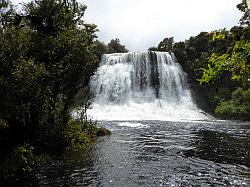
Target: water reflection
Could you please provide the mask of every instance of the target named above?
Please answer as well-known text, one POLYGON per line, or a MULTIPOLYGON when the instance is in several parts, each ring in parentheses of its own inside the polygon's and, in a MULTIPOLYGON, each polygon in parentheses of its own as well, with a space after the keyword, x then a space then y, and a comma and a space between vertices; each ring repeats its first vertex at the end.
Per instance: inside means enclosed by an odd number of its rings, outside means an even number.
POLYGON ((194 149, 185 151, 185 155, 189 157, 197 157, 206 160, 208 160, 220 163, 229 164, 236 164, 245 166, 250 167, 250 136, 246 135, 241 135, 241 136, 229 134, 225 132, 219 132, 211 130, 199 130, 195 135, 197 136, 195 141, 192 146, 196 148, 194 149))
POLYGON ((102 125, 110 129, 113 134, 109 137, 102 137, 89 151, 81 153, 75 153, 69 152, 62 158, 57 158, 50 164, 43 167, 36 171, 35 175, 37 181, 36 186, 142 186, 250 186, 250 181, 249 172, 250 132, 249 125, 240 125, 233 123, 228 124, 216 122, 217 123, 202 123, 150 121, 140 121, 140 126, 138 122, 128 122, 124 123, 112 122, 103 122, 102 125))
POLYGON ((42 167, 38 172, 37 170, 36 176, 39 182, 35 185, 38 186, 69 186, 90 185, 92 181, 97 179, 100 174, 99 171, 94 169, 96 159, 92 149, 84 151, 80 152, 66 152, 63 157, 54 159, 51 163, 47 165, 42 167))

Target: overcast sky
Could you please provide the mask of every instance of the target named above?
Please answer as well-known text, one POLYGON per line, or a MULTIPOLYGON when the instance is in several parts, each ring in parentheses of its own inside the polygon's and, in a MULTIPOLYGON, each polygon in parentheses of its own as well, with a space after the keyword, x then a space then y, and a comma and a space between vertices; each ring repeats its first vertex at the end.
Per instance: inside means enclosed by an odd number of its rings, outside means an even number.
MULTIPOLYGON (((241 2, 241 0, 79 0, 88 6, 88 8, 85 14, 85 20, 98 26, 99 32, 97 33, 101 41, 108 42, 113 38, 119 38, 122 43, 131 51, 143 51, 152 46, 156 46, 164 37, 174 37, 175 41, 182 41, 198 34, 202 31, 210 31, 222 28, 229 28, 235 25, 237 25, 242 14, 235 6, 241 2)), ((16 3, 22 1, 15 0, 16 3)), ((23 0, 26 2, 29 0, 23 0)))

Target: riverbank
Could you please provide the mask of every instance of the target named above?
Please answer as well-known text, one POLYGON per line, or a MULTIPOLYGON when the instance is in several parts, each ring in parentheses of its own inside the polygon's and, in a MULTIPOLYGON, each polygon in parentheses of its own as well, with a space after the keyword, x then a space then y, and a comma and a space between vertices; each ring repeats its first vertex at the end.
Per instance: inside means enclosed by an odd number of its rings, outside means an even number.
MULTIPOLYGON (((65 150, 76 151, 81 151, 86 150, 92 145, 96 143, 97 139, 101 136, 110 135, 111 133, 108 129, 98 126, 97 122, 91 121, 83 121, 79 119, 71 119, 66 127, 63 132, 64 140, 59 144, 57 141, 57 145, 50 145, 49 141, 45 142, 42 144, 38 141, 34 141, 27 142, 23 144, 14 143, 14 141, 12 146, 7 140, 5 143, 3 138, 0 142, 1 150, 0 161, 1 159, 0 171, 1 175, 0 180, 3 183, 10 182, 10 183, 21 178, 29 176, 35 168, 39 167, 47 163, 53 157, 59 153, 62 154, 65 150)), ((8 128, 6 127, 5 131, 8 131, 8 128)), ((55 141, 50 143, 56 143, 55 141)))
POLYGON ((248 175, 250 167, 248 160, 249 151, 248 144, 250 140, 248 135, 250 132, 248 123, 236 122, 231 121, 191 122, 145 121, 123 121, 119 122, 113 121, 100 122, 102 126, 111 130, 112 135, 99 138, 96 143, 87 151, 79 152, 73 152, 69 151, 49 163, 35 170, 33 174, 34 178, 28 178, 25 184, 33 183, 33 186, 58 186, 62 185, 73 186, 169 186, 207 186, 211 185, 218 186, 240 186, 247 187, 250 183, 250 176, 248 175))

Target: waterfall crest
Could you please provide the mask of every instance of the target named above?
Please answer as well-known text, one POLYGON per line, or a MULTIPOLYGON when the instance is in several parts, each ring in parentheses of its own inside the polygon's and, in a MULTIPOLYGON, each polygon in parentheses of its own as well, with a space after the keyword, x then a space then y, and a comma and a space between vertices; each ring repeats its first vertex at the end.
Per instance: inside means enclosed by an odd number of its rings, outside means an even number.
POLYGON ((186 79, 186 75, 177 61, 173 53, 169 52, 132 52, 128 53, 124 53, 106 54, 102 56, 102 60, 99 68, 91 79, 90 84, 91 89, 95 96, 91 108, 87 110, 87 114, 94 119, 101 120, 199 120, 207 118, 196 106, 192 99, 190 89, 189 91, 186 79))

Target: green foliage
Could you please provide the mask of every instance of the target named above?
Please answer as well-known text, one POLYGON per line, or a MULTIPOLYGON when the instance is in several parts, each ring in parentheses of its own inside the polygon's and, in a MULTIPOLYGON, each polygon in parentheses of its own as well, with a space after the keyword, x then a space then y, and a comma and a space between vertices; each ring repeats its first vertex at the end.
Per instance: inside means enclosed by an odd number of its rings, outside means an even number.
POLYGON ((86 6, 78 4, 75 0, 65 2, 61 0, 54 1, 50 0, 41 0, 37 1, 33 1, 25 5, 25 12, 21 15, 15 14, 15 20, 1 29, 0 36, 0 91, 1 95, 0 108, 0 117, 8 122, 11 126, 13 138, 17 141, 28 141, 35 138, 41 143, 46 145, 54 147, 52 142, 65 145, 62 130, 67 124, 70 118, 69 111, 74 105, 74 100, 75 96, 81 88, 87 86, 90 78, 98 66, 98 60, 94 52, 95 47, 94 43, 96 26, 88 24, 81 19, 86 8, 86 6))
POLYGON ((235 119, 250 120, 250 89, 244 90, 241 88, 239 88, 233 92, 232 95, 232 99, 230 100, 224 101, 219 104, 216 109, 215 112, 219 117, 229 119, 235 119))
POLYGON ((5 120, 1 119, 0 120, 0 131, 9 127, 9 125, 5 120))
POLYGON ((86 24, 81 20, 87 7, 85 5, 77 3, 77 1, 75 0, 63 1, 65 0, 38 0, 36 1, 32 1, 25 6, 26 15, 25 17, 28 21, 26 24, 36 30, 39 34, 46 35, 54 35, 63 30, 68 30, 75 29, 77 26, 82 25, 89 31, 87 32, 93 32, 92 25, 86 24))
POLYGON ((208 97, 209 102, 214 106, 216 106, 221 102, 225 101, 226 99, 230 99, 231 97, 231 90, 229 88, 225 87, 219 87, 217 91, 213 90, 209 92, 208 97))
POLYGON ((240 20, 241 25, 249 25, 250 23, 249 7, 247 6, 249 5, 248 2, 249 4, 248 0, 242 0, 240 4, 237 5, 237 7, 240 11, 244 13, 240 20))
MULTIPOLYGON (((204 83, 206 84, 210 83, 214 84, 215 83, 219 80, 221 80, 221 77, 225 74, 230 74, 232 80, 237 81, 242 85, 244 86, 247 84, 249 76, 250 76, 250 66, 249 62, 250 52, 250 41, 245 39, 241 37, 240 40, 234 41, 231 44, 228 48, 229 48, 227 52, 221 55, 216 55, 218 54, 213 53, 209 60, 209 63, 207 69, 203 68, 203 75, 201 79, 199 79, 200 83, 204 83)), ((215 34, 213 39, 215 38, 220 40, 224 40, 224 37, 221 37, 221 35, 226 36, 222 33, 218 33, 220 34, 215 34)), ((244 36, 244 32, 245 32, 249 33, 249 29, 244 29, 242 36, 244 36)), ((232 35, 234 34, 228 33, 232 35)))
POLYGON ((101 59, 101 58, 103 54, 107 54, 108 52, 108 48, 106 44, 98 40, 97 39, 94 43, 95 47, 95 53, 100 61, 101 59))
POLYGON ((201 84, 204 83, 208 83, 212 81, 216 81, 221 78, 222 75, 224 74, 228 67, 227 66, 228 61, 229 57, 229 55, 228 54, 224 54, 220 56, 217 56, 217 55, 213 53, 209 60, 210 63, 211 61, 211 64, 208 64, 208 65, 207 69, 203 68, 202 67, 203 73, 203 75, 201 79, 198 79, 198 82, 199 80, 201 84))
POLYGON ((147 50, 151 51, 172 51, 173 49, 174 41, 174 37, 169 37, 171 38, 165 38, 159 43, 157 47, 152 47, 147 50))
POLYGON ((160 42, 158 46, 158 50, 161 51, 172 51, 174 42, 174 38, 172 37, 168 38, 164 38, 163 41, 160 42))
POLYGON ((65 130, 65 135, 70 143, 69 145, 71 149, 76 151, 79 150, 85 149, 94 142, 95 142, 97 137, 96 134, 97 130, 96 123, 92 122, 88 122, 79 120, 72 120, 74 119, 70 120, 65 130))
POLYGON ((213 32, 212 39, 212 41, 221 40, 225 40, 228 33, 225 29, 223 29, 213 32))
POLYGON ((44 155, 40 155, 38 156, 34 155, 34 148, 28 144, 25 144, 21 146, 17 146, 10 155, 9 154, 5 161, 4 162, 0 167, 0 171, 2 175, 2 177, 9 177, 20 176, 28 174, 33 170, 33 168, 45 163, 48 158, 48 157, 44 155))
MULTIPOLYGON (((97 127, 97 123, 92 121, 87 121, 85 120, 85 116, 81 116, 81 114, 80 115, 77 119, 71 119, 67 125, 64 132, 65 137, 67 138, 69 143, 69 147, 73 150, 77 151, 86 149, 87 148, 93 143, 96 141, 98 136, 103 136, 112 134, 111 133, 111 132, 105 128, 101 127, 97 127)), ((85 115, 83 112, 82 114, 85 115)))
POLYGON ((115 39, 113 39, 108 43, 107 48, 107 50, 108 48, 107 53, 124 53, 128 52, 128 51, 125 46, 121 44, 119 39, 117 38, 115 39))
POLYGON ((194 37, 190 37, 189 39, 184 42, 179 42, 174 44, 173 47, 173 51, 175 54, 179 63, 181 64, 185 72, 188 73, 189 77, 194 81, 199 78, 202 74, 202 68, 204 68, 207 66, 210 54, 218 48, 222 48, 224 44, 224 43, 219 44, 221 45, 215 45, 215 42, 212 41, 212 37, 211 33, 203 32, 200 33, 200 34, 194 37))
MULTIPOLYGON (((90 101, 90 95, 88 87, 89 80, 98 66, 98 58, 102 53, 106 53, 107 47, 95 39, 96 26, 92 24, 87 24, 82 18, 87 7, 74 0, 41 0, 33 1, 23 6, 23 14, 17 14, 8 0, 3 0, 0 5, 1 10, 0 37, 0 93, 1 97, 0 102, 0 149, 1 169, 3 176, 10 175, 20 175, 28 173, 39 163, 44 160, 36 151, 33 146, 40 150, 61 150, 69 146, 73 149, 77 150, 88 145, 96 140, 97 136, 101 134, 95 123, 88 121, 85 113, 90 101), (71 109, 79 105, 84 106, 83 114, 84 118, 73 120, 70 115, 71 109), (80 104, 79 92, 83 90, 83 99, 80 104), (31 144, 23 144, 28 141, 31 144)), ((111 45, 116 50, 125 50, 125 47, 120 44, 116 39, 115 43, 111 45)))
POLYGON ((99 60, 100 62, 101 60, 101 58, 103 54, 118 53, 124 53, 128 52, 128 51, 125 46, 121 44, 119 39, 117 37, 116 39, 112 39, 107 45, 104 43, 98 40, 95 40, 94 43, 94 52, 97 56, 99 60))
POLYGON ((13 20, 12 18, 14 14, 14 10, 13 6, 9 0, 1 0, 0 3, 0 29, 6 28, 13 20))

